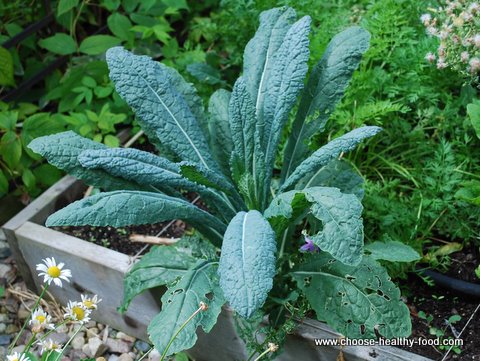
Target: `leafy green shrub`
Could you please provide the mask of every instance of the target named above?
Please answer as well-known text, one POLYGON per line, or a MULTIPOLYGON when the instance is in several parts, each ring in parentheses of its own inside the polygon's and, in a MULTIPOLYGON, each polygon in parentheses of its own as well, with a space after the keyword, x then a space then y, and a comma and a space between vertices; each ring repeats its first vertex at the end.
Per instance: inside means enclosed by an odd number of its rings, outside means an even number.
POLYGON ((53 166, 46 164, 37 164, 41 157, 30 150, 27 146, 34 138, 66 130, 55 116, 45 112, 37 112, 38 108, 32 104, 22 103, 16 108, 10 110, 7 104, 0 102, 0 197, 8 193, 11 188, 10 182, 14 187, 13 191, 16 195, 23 196, 24 201, 27 202, 27 195, 38 195, 43 187, 50 186, 61 177, 61 172, 53 166))
POLYGON ((260 27, 245 49, 243 75, 236 82, 231 93, 224 90, 215 91, 210 100, 208 118, 194 89, 174 70, 145 56, 137 56, 121 48, 112 48, 106 53, 111 76, 118 92, 133 109, 150 141, 169 150, 174 156, 171 160, 134 149, 110 149, 70 132, 36 139, 30 143, 31 149, 45 157, 50 163, 95 186, 110 190, 73 203, 48 218, 47 225, 103 225, 120 226, 158 222, 178 218, 189 222, 211 242, 198 237, 188 237, 175 246, 154 248, 134 266, 125 279, 124 311, 136 295, 151 287, 166 285, 168 289, 162 298, 163 310, 150 323, 149 334, 156 348, 168 354, 193 346, 196 339, 195 330, 200 326, 207 332, 211 330, 225 301, 242 317, 251 319, 265 303, 270 290, 273 300, 281 286, 275 277, 286 279, 293 287, 302 291, 319 318, 349 337, 373 338, 377 332, 386 337, 408 336, 411 328, 407 306, 400 300, 400 292, 373 257, 363 255, 362 207, 356 174, 347 167, 334 164, 324 172, 324 168, 344 152, 352 151, 362 140, 380 132, 379 127, 361 127, 331 141, 313 153, 306 144, 317 129, 322 129, 343 93, 369 42, 369 33, 358 27, 349 28, 332 39, 322 58, 313 68, 303 91, 284 153, 284 166, 279 177, 274 177, 274 163, 282 132, 302 90, 307 69, 310 18, 306 16, 295 22, 296 14, 291 8, 283 7, 263 12, 260 17, 260 27), (298 227, 301 223, 310 235, 310 241, 322 251, 300 255, 296 244, 298 227), (184 200, 181 190, 198 192, 208 207, 207 212, 184 200), (192 319, 201 302, 208 304, 208 310, 192 319), (215 247, 222 249, 219 258, 215 247))
MULTIPOLYGON (((0 91, 6 92, 43 69, 47 63, 58 60, 59 56, 68 56, 70 60, 66 69, 58 69, 46 77, 45 82, 35 87, 17 101, 1 107, 20 114, 18 121, 12 129, 10 122, 0 128, 0 136, 4 137, 0 147, 1 162, 0 185, 0 197, 10 190, 21 196, 25 204, 61 173, 51 171, 52 176, 41 174, 41 178, 35 176, 40 170, 53 168, 37 162, 39 157, 25 148, 20 156, 23 114, 26 106, 23 102, 28 102, 31 116, 38 111, 43 121, 36 121, 35 125, 44 129, 36 129, 32 134, 45 135, 68 129, 73 130, 81 135, 110 146, 119 146, 118 129, 132 124, 134 133, 139 129, 129 108, 116 92, 108 76, 108 68, 102 54, 109 48, 120 43, 128 49, 136 49, 156 57, 163 56, 168 63, 184 71, 188 63, 204 61, 207 57, 201 45, 192 41, 179 45, 173 26, 180 22, 187 24, 189 19, 213 4, 210 2, 189 6, 183 1, 156 0, 147 2, 137 1, 116 1, 104 0, 94 3, 84 0, 63 0, 55 2, 55 34, 47 26, 10 49, 0 48, 0 91), (105 27, 99 30, 98 23, 107 23, 105 27)), ((19 33, 46 14, 42 6, 26 4, 19 0, 16 7, 0 1, 0 44, 19 33)), ((201 29, 195 29, 198 42, 205 35, 201 29)))

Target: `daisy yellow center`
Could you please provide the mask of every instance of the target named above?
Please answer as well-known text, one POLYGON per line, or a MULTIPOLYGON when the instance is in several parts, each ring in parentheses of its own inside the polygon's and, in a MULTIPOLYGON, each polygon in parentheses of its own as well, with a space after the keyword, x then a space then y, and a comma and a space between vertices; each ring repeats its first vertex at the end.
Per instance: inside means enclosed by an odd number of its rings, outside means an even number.
POLYGON ((36 321, 37 319, 40 323, 44 323, 46 319, 46 317, 42 315, 38 315, 37 317, 36 315, 36 321))
POLYGON ((85 300, 83 303, 85 307, 89 309, 93 308, 94 304, 93 303, 91 300, 85 300))
POLYGON ((54 278, 58 278, 60 276, 61 272, 60 268, 59 268, 56 266, 50 266, 47 271, 48 275, 54 278))
POLYGON ((72 310, 72 312, 75 316, 77 320, 83 320, 85 315, 85 314, 84 310, 80 307, 73 307, 72 310))

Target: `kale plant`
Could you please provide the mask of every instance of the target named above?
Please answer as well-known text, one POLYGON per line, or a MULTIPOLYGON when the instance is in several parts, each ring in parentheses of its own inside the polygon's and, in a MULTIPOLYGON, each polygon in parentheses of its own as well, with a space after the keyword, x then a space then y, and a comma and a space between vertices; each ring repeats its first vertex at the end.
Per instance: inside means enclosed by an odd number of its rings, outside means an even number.
POLYGON ((162 311, 150 322, 149 335, 156 348, 161 351, 202 302, 208 304, 208 310, 197 315, 187 324, 169 346, 168 355, 195 345, 197 327, 209 332, 215 324, 222 307, 227 302, 239 316, 248 319, 265 304, 278 270, 302 291, 319 318, 347 336, 362 338, 408 336, 411 329, 408 310, 386 272, 372 256, 364 255, 361 193, 358 175, 337 160, 342 153, 354 149, 361 141, 378 133, 381 128, 368 126, 355 129, 312 152, 308 143, 313 134, 322 129, 342 96, 350 79, 369 43, 369 33, 358 27, 349 28, 333 38, 323 56, 312 70, 304 89, 304 79, 308 71, 310 18, 306 16, 297 21, 294 9, 283 7, 263 12, 260 17, 260 27, 245 49, 243 74, 236 82, 231 93, 220 89, 211 96, 207 115, 194 88, 174 70, 145 56, 137 56, 117 46, 106 52, 110 75, 120 96, 133 108, 151 142, 170 155, 169 159, 135 149, 109 148, 69 132, 36 139, 30 145, 31 149, 47 158, 49 162, 92 185, 107 190, 71 204, 47 218, 46 226, 85 225, 117 227, 182 219, 194 226, 205 238, 187 236, 175 246, 156 246, 130 270, 125 279, 124 311, 135 296, 147 289, 162 285, 168 287, 162 298, 162 311), (281 137, 294 108, 296 112, 284 151, 283 166, 279 176, 274 177, 274 166, 281 137), (309 237, 319 251, 300 255, 296 244, 300 225, 310 233, 309 237), (184 199, 185 190, 198 193, 208 208, 207 212, 184 199), (277 261, 291 259, 287 272, 277 261))

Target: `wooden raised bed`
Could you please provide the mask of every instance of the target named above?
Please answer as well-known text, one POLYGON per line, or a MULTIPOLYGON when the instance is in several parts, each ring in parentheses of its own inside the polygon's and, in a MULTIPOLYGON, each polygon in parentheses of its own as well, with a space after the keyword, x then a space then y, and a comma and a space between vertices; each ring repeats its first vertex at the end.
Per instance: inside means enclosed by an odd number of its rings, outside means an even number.
MULTIPOLYGON (((93 315, 94 319, 138 338, 147 340, 146 327, 150 321, 160 310, 160 295, 150 291, 145 292, 133 300, 126 314, 122 315, 117 312, 123 296, 123 276, 131 266, 131 257, 126 255, 65 234, 45 227, 44 222, 49 215, 81 196, 86 188, 81 182, 67 175, 50 188, 2 227, 5 233, 20 271, 29 288, 38 292, 43 280, 38 277, 35 267, 42 259, 53 256, 59 261, 64 262, 72 272, 73 277, 70 283, 64 282, 64 288, 52 287, 49 290, 61 304, 65 304, 69 300, 78 300, 81 293, 98 294, 103 300, 93 315)), ((188 352, 197 360, 213 361, 246 360, 247 356, 242 341, 235 333, 231 311, 225 307, 215 328, 208 335, 199 330, 197 345, 188 352)), ((298 324, 295 334, 288 337, 284 352, 277 361, 320 360, 335 361, 340 352, 340 347, 316 347, 313 339, 337 339, 342 337, 323 323, 308 319, 298 324)), ((380 361, 428 361, 429 359, 397 348, 374 346, 350 346, 341 348, 345 361, 375 360, 380 361)))

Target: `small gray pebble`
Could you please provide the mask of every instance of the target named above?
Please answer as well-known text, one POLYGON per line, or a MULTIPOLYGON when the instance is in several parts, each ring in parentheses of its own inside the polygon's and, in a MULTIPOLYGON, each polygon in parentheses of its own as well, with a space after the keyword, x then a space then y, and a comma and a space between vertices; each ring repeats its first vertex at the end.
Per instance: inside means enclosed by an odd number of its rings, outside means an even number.
POLYGON ((137 340, 134 345, 135 348, 139 351, 143 353, 147 352, 150 348, 151 346, 147 343, 141 340, 137 340))

